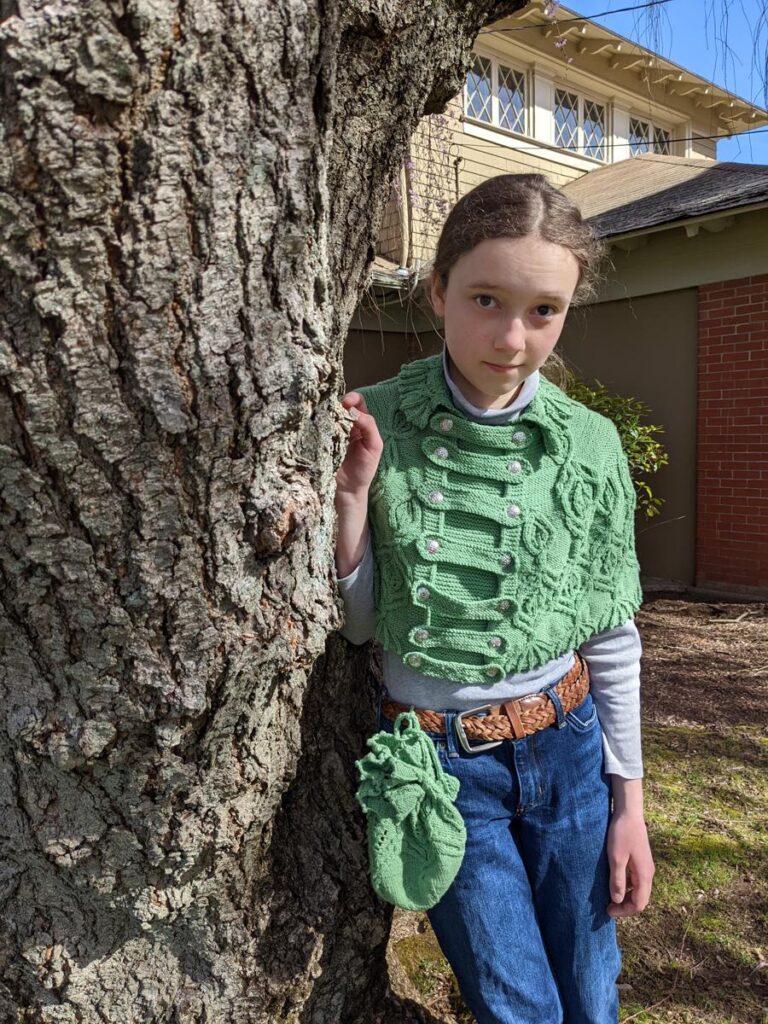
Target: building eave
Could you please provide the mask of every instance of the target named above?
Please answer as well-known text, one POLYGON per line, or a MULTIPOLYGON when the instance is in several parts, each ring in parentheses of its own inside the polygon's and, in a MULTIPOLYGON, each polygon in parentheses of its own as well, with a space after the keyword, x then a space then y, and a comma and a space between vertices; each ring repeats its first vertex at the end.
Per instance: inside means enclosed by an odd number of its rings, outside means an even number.
MULTIPOLYGON (((648 87, 662 86, 668 96, 679 103, 690 102, 707 114, 715 117, 723 137, 768 124, 768 111, 657 53, 563 6, 558 6, 558 17, 554 20, 546 17, 541 0, 493 24, 486 31, 511 41, 513 32, 519 30, 522 22, 539 29, 543 36, 574 41, 571 53, 603 56, 612 70, 634 71, 648 87)), ((566 58, 564 52, 560 51, 564 65, 566 58)))
POLYGON ((602 235, 602 240, 611 246, 628 249, 636 246, 624 245, 620 243, 636 241, 649 235, 680 228, 685 229, 688 237, 694 237, 698 230, 690 230, 702 226, 707 230, 719 230, 712 227, 715 221, 732 220, 735 216, 768 209, 768 200, 764 200, 757 203, 748 203, 740 206, 736 205, 726 206, 721 209, 704 214, 685 217, 680 217, 662 223, 644 226, 628 231, 615 234, 602 235))

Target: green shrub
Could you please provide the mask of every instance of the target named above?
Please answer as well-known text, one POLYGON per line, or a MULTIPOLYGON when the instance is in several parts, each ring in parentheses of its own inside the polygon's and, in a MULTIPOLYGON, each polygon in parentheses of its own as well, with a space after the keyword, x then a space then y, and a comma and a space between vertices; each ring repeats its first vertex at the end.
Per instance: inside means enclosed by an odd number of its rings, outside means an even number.
POLYGON ((588 385, 568 370, 564 389, 569 396, 612 420, 617 428, 623 448, 627 456, 631 475, 636 490, 638 510, 648 519, 659 513, 664 500, 655 496, 646 478, 668 463, 668 454, 655 436, 664 433, 664 427, 641 422, 650 412, 649 407, 640 400, 611 393, 597 380, 588 385))

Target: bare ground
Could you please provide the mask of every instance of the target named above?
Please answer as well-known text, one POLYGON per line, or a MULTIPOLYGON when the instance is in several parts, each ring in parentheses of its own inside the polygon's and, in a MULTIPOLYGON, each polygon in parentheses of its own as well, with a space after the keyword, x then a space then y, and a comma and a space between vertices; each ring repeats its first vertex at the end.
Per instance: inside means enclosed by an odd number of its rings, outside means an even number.
POLYGON ((642 680, 642 705, 644 722, 657 725, 768 725, 768 603, 733 604, 689 601, 680 599, 658 598, 644 604, 636 619, 643 643, 642 680))

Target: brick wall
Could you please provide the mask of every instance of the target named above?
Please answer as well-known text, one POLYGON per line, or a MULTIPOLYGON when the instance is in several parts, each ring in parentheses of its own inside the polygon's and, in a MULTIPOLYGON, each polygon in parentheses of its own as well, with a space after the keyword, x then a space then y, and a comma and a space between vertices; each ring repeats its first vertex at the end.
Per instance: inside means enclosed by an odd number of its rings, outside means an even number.
POLYGON ((768 589, 768 274, 701 286, 699 290, 699 318, 696 583, 701 586, 711 585, 738 590, 768 589))

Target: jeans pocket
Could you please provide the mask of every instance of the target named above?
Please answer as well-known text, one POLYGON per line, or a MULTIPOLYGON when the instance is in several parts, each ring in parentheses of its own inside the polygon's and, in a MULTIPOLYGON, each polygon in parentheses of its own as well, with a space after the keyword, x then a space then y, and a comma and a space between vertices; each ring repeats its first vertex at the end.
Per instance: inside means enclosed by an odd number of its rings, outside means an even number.
POLYGON ((573 730, 579 733, 585 733, 591 731, 595 726, 598 720, 597 709, 592 698, 591 694, 588 693, 586 698, 575 708, 566 714, 565 718, 573 730))

